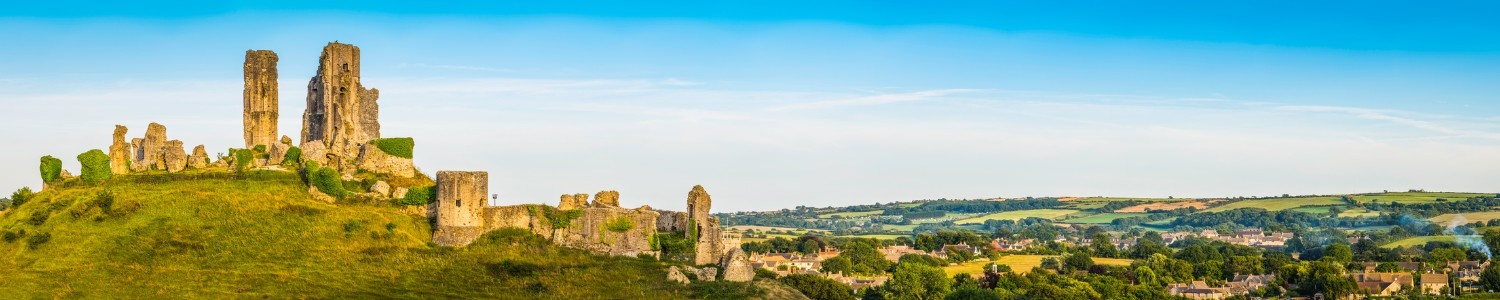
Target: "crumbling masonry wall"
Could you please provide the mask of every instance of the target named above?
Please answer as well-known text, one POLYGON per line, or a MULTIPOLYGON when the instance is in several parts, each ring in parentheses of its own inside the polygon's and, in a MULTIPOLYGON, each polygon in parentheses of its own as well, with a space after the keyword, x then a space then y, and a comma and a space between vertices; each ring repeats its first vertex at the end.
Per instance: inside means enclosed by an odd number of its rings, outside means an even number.
POLYGON ((303 115, 302 142, 307 149, 306 143, 321 143, 325 150, 322 154, 333 160, 327 162, 329 166, 344 170, 351 170, 362 145, 373 139, 380 137, 378 119, 378 91, 368 90, 360 84, 359 48, 352 45, 334 42, 328 44, 322 52, 316 75, 311 78, 308 85, 307 107, 303 115))

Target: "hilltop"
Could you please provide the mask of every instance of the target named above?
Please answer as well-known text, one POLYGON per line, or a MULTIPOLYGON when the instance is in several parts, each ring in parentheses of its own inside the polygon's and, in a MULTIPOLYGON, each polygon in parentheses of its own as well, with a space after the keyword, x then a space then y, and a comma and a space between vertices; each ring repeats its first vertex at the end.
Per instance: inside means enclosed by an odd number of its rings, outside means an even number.
POLYGON ((258 171, 242 174, 205 170, 178 174, 121 175, 97 185, 65 184, 48 189, 0 216, 0 231, 6 237, 0 248, 0 293, 6 298, 55 297, 110 298, 124 296, 189 298, 299 297, 496 298, 532 299, 542 295, 551 298, 580 299, 611 298, 623 295, 670 299, 741 295, 755 288, 724 282, 702 282, 684 286, 666 280, 667 263, 651 259, 592 255, 582 250, 554 246, 544 238, 519 230, 502 230, 486 235, 463 249, 430 245, 432 231, 429 219, 403 212, 402 208, 380 203, 327 203, 313 199, 296 172, 258 171))

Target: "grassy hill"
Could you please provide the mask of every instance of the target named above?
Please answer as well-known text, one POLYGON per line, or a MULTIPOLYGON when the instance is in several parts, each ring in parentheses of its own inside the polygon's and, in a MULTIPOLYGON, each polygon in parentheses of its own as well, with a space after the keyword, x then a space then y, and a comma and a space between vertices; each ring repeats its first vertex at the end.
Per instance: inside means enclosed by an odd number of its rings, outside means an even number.
POLYGON ((0 298, 320 298, 548 298, 571 299, 628 298, 743 298, 765 289, 746 284, 711 282, 685 286, 665 281, 665 263, 649 259, 594 256, 579 250, 555 247, 541 237, 517 230, 498 231, 485 236, 471 246, 457 249, 431 246, 429 220, 384 203, 326 203, 312 200, 296 173, 261 171, 244 175, 225 173, 169 174, 118 176, 100 185, 52 188, 0 216, 0 289, 0 298))

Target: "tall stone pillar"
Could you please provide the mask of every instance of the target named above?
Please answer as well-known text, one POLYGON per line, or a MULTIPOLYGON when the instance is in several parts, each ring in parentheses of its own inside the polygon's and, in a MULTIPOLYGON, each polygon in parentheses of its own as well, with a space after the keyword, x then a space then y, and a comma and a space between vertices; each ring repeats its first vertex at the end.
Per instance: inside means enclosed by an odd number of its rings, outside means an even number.
POLYGON ((688 210, 687 214, 692 228, 686 232, 688 240, 696 241, 695 248, 695 264, 713 264, 719 262, 719 258, 722 253, 722 246, 718 219, 710 215, 711 197, 702 186, 698 185, 693 187, 688 196, 688 210))
POLYGON ((277 68, 278 58, 277 54, 269 50, 247 50, 244 65, 244 89, 243 93, 244 109, 243 113, 245 148, 249 149, 257 145, 264 145, 269 146, 277 142, 278 103, 278 77, 277 68))
POLYGON ((372 139, 379 138, 378 106, 375 102, 378 97, 378 90, 367 89, 360 84, 360 50, 356 46, 334 42, 328 44, 322 52, 316 75, 311 79, 308 86, 307 107, 303 115, 302 143, 318 142, 326 146, 328 156, 337 157, 340 161, 330 161, 327 165, 342 168, 352 165, 359 152, 360 146, 372 139))

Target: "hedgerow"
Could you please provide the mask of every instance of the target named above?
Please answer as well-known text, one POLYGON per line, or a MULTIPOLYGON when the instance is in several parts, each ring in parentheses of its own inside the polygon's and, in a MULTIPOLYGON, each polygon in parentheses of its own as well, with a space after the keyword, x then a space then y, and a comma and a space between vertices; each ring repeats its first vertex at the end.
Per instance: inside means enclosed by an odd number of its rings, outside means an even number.
POLYGON ((409 189, 405 196, 401 199, 399 199, 397 203, 401 205, 426 205, 435 202, 436 200, 435 186, 426 186, 422 187, 413 187, 409 189))

